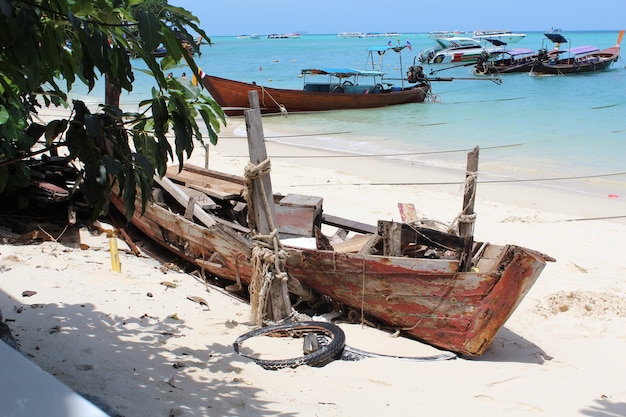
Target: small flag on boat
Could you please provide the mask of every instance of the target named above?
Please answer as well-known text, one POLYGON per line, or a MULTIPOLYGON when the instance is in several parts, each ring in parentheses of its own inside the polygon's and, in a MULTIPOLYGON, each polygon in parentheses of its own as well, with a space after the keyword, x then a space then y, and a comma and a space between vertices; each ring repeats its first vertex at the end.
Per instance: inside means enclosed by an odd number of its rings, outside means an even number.
MULTIPOLYGON (((202 79, 203 77, 204 79, 205 73, 200 69, 202 68, 198 68, 198 74, 200 78, 201 81, 202 79)), ((198 80, 195 75, 192 78, 192 85, 196 86, 197 88, 198 84, 198 80)))
POLYGON ((408 49, 412 51, 412 47, 410 42, 407 40, 406 44, 408 48, 408 49))

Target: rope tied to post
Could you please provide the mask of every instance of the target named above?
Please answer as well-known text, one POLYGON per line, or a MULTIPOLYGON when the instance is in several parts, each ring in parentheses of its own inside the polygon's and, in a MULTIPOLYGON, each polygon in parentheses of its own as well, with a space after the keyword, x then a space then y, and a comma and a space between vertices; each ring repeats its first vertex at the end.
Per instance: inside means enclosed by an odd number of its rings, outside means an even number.
POLYGON ((265 214, 270 231, 268 235, 260 234, 255 226, 255 214, 250 200, 255 180, 269 173, 271 166, 269 158, 256 164, 248 163, 245 169, 246 190, 244 196, 248 205, 248 222, 251 226, 253 247, 251 256, 252 272, 251 282, 249 286, 251 309, 251 320, 257 324, 262 324, 270 287, 274 279, 287 281, 288 276, 284 269, 287 258, 287 253, 284 249, 279 239, 279 234, 272 219, 270 202, 263 187, 259 187, 265 214))
POLYGON ((281 112, 282 116, 286 117, 288 116, 288 112, 286 106, 283 104, 278 103, 274 98, 264 86, 261 86, 261 89, 263 98, 262 100, 264 105, 265 105, 264 98, 266 94, 271 99, 281 112))
POLYGON ((465 180, 463 184, 463 188, 467 190, 474 190, 470 196, 467 203, 463 208, 462 212, 457 215, 453 220, 450 226, 450 230, 458 232, 459 224, 474 224, 477 217, 477 214, 474 212, 465 214, 469 207, 473 207, 475 200, 476 195, 475 192, 475 186, 477 182, 477 172, 467 172, 465 180))

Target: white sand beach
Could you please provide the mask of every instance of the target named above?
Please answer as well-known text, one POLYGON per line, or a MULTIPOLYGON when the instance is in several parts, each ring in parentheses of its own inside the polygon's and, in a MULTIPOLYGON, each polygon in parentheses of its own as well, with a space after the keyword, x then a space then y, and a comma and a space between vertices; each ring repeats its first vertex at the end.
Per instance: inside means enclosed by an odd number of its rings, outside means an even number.
MULTIPOLYGON (((574 416, 618 417, 626 415, 626 361, 622 360, 626 347, 626 223, 622 220, 591 220, 625 213, 625 196, 611 199, 566 193, 527 184, 479 185, 477 189, 475 238, 496 243, 513 243, 546 253, 558 261, 548 264, 539 279, 484 355, 476 359, 418 362, 373 357, 359 361, 334 361, 321 368, 306 367, 269 371, 232 351, 234 339, 255 327, 249 325, 250 308, 245 301, 180 269, 178 260, 143 239, 136 242, 142 253, 136 257, 121 238, 117 240, 121 262, 121 273, 113 272, 107 235, 93 228, 35 229, 44 239, 33 240, 2 230, 0 250, 0 309, 23 354, 75 391, 103 400, 120 417, 188 416, 479 416, 483 417, 574 416), (208 307, 188 299, 193 296, 205 298, 208 307)), ((397 203, 413 203, 421 215, 448 223, 461 211, 463 192, 460 186, 422 187, 399 185, 371 185, 427 179, 432 182, 463 181, 464 173, 411 165, 383 159, 293 159, 273 158, 271 176, 274 191, 323 196, 325 212, 369 223, 382 219, 400 219, 397 203)), ((344 324, 348 345, 363 349, 410 356, 437 353, 434 348, 370 328, 344 324)), ((248 154, 243 119, 230 119, 217 146, 210 149, 209 168, 242 175, 248 154)), ((319 154, 324 152, 269 142, 268 155, 319 154)), ((190 162, 204 166, 204 151, 198 148, 190 162)))

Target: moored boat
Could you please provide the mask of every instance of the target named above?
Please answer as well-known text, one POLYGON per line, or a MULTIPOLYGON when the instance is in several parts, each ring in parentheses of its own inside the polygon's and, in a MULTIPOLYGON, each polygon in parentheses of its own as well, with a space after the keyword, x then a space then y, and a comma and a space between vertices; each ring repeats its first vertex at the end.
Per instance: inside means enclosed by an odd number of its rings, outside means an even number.
POLYGON ((514 73, 529 72, 532 68, 538 56, 537 52, 531 49, 525 48, 514 48, 500 51, 492 55, 484 52, 479 58, 476 63, 474 69, 475 74, 480 75, 488 75, 510 73, 514 73))
POLYGON ((435 31, 433 32, 429 32, 427 33, 427 37, 432 38, 446 38, 464 36, 468 34, 461 31, 435 31))
POLYGON ((339 32, 337 36, 339 37, 346 38, 360 38, 364 36, 366 34, 363 32, 339 32))
POLYGON ((494 39, 503 42, 507 44, 511 44, 516 43, 520 41, 526 37, 526 34, 522 33, 513 33, 512 31, 504 30, 479 30, 473 32, 472 38, 480 41, 484 40, 489 41, 494 39))
POLYGON ((262 113, 301 112, 375 108, 402 104, 423 102, 430 92, 430 85, 425 78, 417 84, 403 88, 386 85, 379 80, 383 73, 376 71, 368 71, 349 69, 320 69, 306 69, 301 72, 305 76, 321 76, 327 79, 323 82, 305 82, 303 90, 272 88, 218 77, 205 74, 202 80, 203 85, 228 116, 241 116, 244 110, 249 109, 248 91, 258 91, 262 113), (358 80, 371 79, 371 82, 363 83, 358 80))
POLYGON ((278 33, 268 34, 267 37, 269 39, 284 39, 299 38, 301 37, 300 33, 295 32, 297 33, 278 33))
POLYGON ((572 44, 566 38, 559 33, 546 33, 545 36, 551 41, 556 44, 556 48, 550 51, 545 48, 541 50, 531 69, 531 74, 542 75, 561 75, 587 73, 605 70, 610 68, 619 58, 620 54, 620 44, 625 30, 619 32, 616 44, 608 48, 600 49, 596 46, 585 45, 566 49, 560 49, 560 45, 567 43, 568 45, 572 44))
MULTIPOLYGON (((274 88, 222 78, 202 73, 202 84, 228 116, 242 115, 244 110, 249 108, 248 91, 258 91, 262 113, 309 112, 335 110, 376 108, 394 105, 424 102, 431 90, 430 83, 420 66, 410 66, 406 75, 402 73, 402 66, 400 64, 401 84, 397 86, 384 80, 385 72, 378 70, 363 70, 347 68, 314 68, 301 70, 301 75, 304 80, 303 90, 274 88)), ((391 50, 399 53, 409 44, 401 46, 376 47, 368 49, 369 57, 375 53, 382 57, 386 51, 391 50)))
POLYGON ((427 49, 420 52, 417 59, 424 64, 475 63, 478 59, 483 52, 492 53, 502 49, 501 47, 485 47, 477 40, 467 37, 448 37, 446 38, 435 38, 436 46, 427 49))

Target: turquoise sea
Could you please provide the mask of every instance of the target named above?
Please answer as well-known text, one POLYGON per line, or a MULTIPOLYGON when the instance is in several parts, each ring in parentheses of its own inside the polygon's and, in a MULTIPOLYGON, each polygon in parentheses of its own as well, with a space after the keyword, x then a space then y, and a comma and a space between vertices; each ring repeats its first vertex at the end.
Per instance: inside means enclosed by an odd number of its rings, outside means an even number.
MULTIPOLYGON (((538 77, 527 74, 505 74, 500 85, 474 76, 471 66, 453 68, 438 72, 431 77, 452 77, 452 81, 432 82, 433 97, 430 101, 378 109, 269 116, 264 119, 264 125, 286 137, 272 139, 310 147, 336 150, 357 154, 396 158, 436 166, 464 169, 467 151, 476 146, 481 147, 479 171, 493 178, 510 181, 528 181, 626 201, 626 61, 622 57, 610 70, 586 75, 551 76, 538 77)), ((410 42, 412 50, 404 49, 402 53, 402 69, 411 65, 420 51, 435 44, 426 34, 404 34, 388 38, 342 38, 334 34, 321 35, 303 34, 300 38, 280 39, 240 39, 236 37, 214 37, 211 45, 204 45, 196 62, 204 72, 223 77, 279 88, 302 88, 300 70, 312 67, 336 67, 367 68, 367 47, 410 42)), ((603 48, 616 44, 619 30, 562 32, 572 46, 593 45, 603 48)), ((149 94, 150 81, 139 70, 136 91, 122 97, 122 102, 130 106, 149 94)), ((537 49, 543 46, 553 47, 540 32, 526 32, 526 38, 511 46, 537 49)), ((384 66, 389 79, 401 76, 398 55, 390 51, 385 56, 384 66)), ((439 64, 425 67, 427 73, 452 66, 439 64)), ((182 67, 173 72, 177 77, 189 69, 182 67)))

